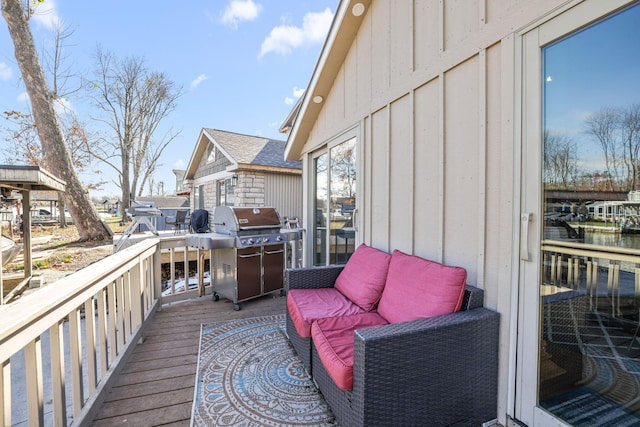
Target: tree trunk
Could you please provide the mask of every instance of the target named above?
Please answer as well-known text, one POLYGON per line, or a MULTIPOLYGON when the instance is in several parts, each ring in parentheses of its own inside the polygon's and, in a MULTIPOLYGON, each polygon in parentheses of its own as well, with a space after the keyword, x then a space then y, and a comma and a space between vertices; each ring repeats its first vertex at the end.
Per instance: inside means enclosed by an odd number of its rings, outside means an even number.
POLYGON ((73 218, 81 240, 103 240, 110 237, 103 226, 99 217, 75 171, 67 145, 54 106, 54 98, 45 79, 34 44, 27 18, 24 13, 21 0, 2 0, 2 13, 7 23, 14 45, 16 59, 21 71, 32 106, 32 111, 39 138, 41 142, 45 165, 46 169, 66 182, 66 191, 64 197, 70 213, 73 218))

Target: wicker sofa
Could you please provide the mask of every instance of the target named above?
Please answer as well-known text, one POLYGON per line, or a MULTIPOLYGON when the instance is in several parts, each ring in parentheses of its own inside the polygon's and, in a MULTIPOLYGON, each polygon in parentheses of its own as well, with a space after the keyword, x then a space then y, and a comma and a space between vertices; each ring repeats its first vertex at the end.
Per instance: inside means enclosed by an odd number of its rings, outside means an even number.
MULTIPOLYGON (((483 290, 466 285, 461 311, 428 318, 357 330, 354 334, 353 389, 345 390, 337 386, 323 365, 312 339, 301 337, 294 326, 288 309, 286 328, 290 341, 330 406, 339 424, 343 426, 376 426, 391 425, 414 426, 476 426, 495 419, 497 414, 498 342, 499 314, 483 307, 483 290)), ((288 289, 312 289, 333 287, 342 270, 343 266, 330 266, 286 270, 288 289)))

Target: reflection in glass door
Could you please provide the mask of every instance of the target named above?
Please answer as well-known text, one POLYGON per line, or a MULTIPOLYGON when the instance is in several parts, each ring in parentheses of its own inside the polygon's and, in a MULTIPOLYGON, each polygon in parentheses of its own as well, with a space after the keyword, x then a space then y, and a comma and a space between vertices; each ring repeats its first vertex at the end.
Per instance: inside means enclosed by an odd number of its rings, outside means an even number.
POLYGON ((640 190, 640 25, 640 5, 635 5, 543 48, 543 148, 542 165, 543 215, 539 292, 541 333, 539 341, 537 402, 540 408, 571 425, 640 425, 640 190))
POLYGON ((314 201, 314 207, 315 217, 313 234, 314 238, 313 261, 313 265, 326 265, 327 245, 328 236, 327 232, 328 222, 328 205, 327 201, 328 193, 328 155, 324 153, 314 159, 315 194, 314 201))
POLYGON ((333 146, 327 152, 315 157, 314 162, 315 189, 314 206, 315 213, 314 232, 315 240, 313 265, 340 264, 345 264, 355 250, 356 232, 355 216, 356 210, 356 137, 333 146))

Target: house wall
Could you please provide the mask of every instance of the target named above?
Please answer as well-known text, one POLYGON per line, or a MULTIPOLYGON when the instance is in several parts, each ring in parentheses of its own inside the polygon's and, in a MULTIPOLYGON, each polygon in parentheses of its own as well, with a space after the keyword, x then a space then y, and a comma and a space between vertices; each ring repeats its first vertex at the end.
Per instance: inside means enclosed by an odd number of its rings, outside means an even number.
POLYGON ((202 157, 199 165, 197 170, 195 174, 195 179, 201 178, 220 172, 225 171, 226 169, 231 163, 228 158, 223 155, 211 142, 210 146, 202 157), (215 149, 216 151, 215 161, 211 162, 208 162, 208 155, 211 149, 215 149))
POLYGON ((238 181, 235 191, 235 201, 237 206, 268 206, 275 207, 281 216, 294 217, 302 218, 302 179, 300 175, 294 174, 281 174, 262 172, 253 172, 243 171, 238 174, 238 181))
POLYGON ((265 206, 265 174, 262 172, 245 172, 238 173, 238 182, 235 188, 235 206, 265 206))
POLYGON ((303 217, 302 206, 302 179, 301 175, 289 175, 268 173, 264 175, 265 188, 264 189, 265 205, 276 207, 281 216, 292 218, 297 217, 301 222, 303 217))
MULTIPOLYGON (((295 217, 302 218, 302 177, 298 174, 272 173, 260 171, 244 170, 236 171, 237 181, 234 192, 234 205, 239 206, 271 206, 276 208, 281 216, 295 217)), ((196 175, 200 177, 194 185, 190 202, 191 209, 195 209, 194 204, 195 193, 199 185, 204 185, 205 207, 212 217, 217 198, 217 181, 221 178, 201 174, 199 169, 196 175)), ((209 167, 205 161, 203 167, 209 167)))
MULTIPOLYGON (((512 315, 512 293, 516 293, 518 251, 513 247, 518 231, 519 183, 514 179, 516 152, 514 141, 515 117, 516 31, 574 1, 530 0, 398 0, 374 1, 368 10, 305 144, 303 153, 311 153, 339 133, 355 125, 359 125, 359 207, 361 214, 360 238, 363 242, 385 250, 398 249, 445 263, 462 266, 468 270, 468 282, 485 289, 485 305, 501 312, 501 336, 499 414, 507 414, 507 399, 512 315)), ((307 157, 305 165, 313 164, 307 157)))

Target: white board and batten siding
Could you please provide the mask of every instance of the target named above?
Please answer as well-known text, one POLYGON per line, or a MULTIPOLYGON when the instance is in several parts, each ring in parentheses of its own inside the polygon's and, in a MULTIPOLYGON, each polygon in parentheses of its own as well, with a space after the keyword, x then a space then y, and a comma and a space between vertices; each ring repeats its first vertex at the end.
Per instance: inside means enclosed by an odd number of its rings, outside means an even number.
MULTIPOLYGON (((381 249, 398 249, 444 263, 464 267, 468 273, 468 282, 485 289, 485 305, 502 313, 501 337, 509 337, 514 268, 513 241, 518 229, 517 198, 520 183, 514 177, 520 168, 515 160, 519 155, 514 143, 516 52, 517 34, 519 30, 576 1, 528 0, 497 1, 485 0, 448 0, 374 1, 370 5, 302 148, 303 156, 309 156, 346 129, 358 127, 358 155, 360 183, 358 190, 361 241, 381 249)), ((508 364, 506 352, 501 352, 499 412, 505 413, 508 364)), ((310 203, 313 189, 305 188, 305 200, 310 203)), ((314 164, 307 157, 305 165, 314 164)))

